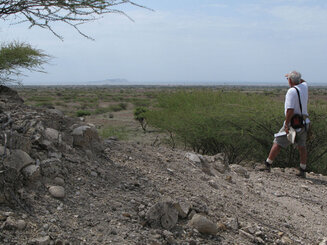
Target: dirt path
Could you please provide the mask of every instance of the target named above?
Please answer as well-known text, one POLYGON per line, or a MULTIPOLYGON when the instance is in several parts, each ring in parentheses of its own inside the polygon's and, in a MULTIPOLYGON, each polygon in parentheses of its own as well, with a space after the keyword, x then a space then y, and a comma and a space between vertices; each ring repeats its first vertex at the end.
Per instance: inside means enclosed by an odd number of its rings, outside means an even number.
POLYGON ((89 244, 255 244, 318 244, 327 234, 326 194, 327 188, 327 177, 311 174, 305 180, 295 177, 292 169, 288 169, 284 172, 280 169, 273 169, 272 173, 265 173, 235 165, 223 173, 217 171, 217 165, 222 166, 219 160, 202 162, 198 163, 187 159, 184 151, 133 143, 110 141, 106 146, 107 160, 75 158, 67 163, 69 172, 65 179, 66 197, 62 200, 55 199, 48 194, 46 188, 42 185, 25 188, 26 203, 32 208, 34 216, 29 216, 22 210, 1 209, 2 216, 4 211, 12 211, 14 219, 24 219, 28 226, 23 230, 4 229, 0 237, 1 244, 32 244, 31 239, 49 236, 52 244, 89 244), (145 213, 155 204, 166 197, 178 202, 189 203, 196 212, 204 213, 212 222, 219 224, 220 229, 217 235, 203 235, 188 225, 188 219, 179 219, 177 224, 172 230, 154 229, 146 224, 145 213))

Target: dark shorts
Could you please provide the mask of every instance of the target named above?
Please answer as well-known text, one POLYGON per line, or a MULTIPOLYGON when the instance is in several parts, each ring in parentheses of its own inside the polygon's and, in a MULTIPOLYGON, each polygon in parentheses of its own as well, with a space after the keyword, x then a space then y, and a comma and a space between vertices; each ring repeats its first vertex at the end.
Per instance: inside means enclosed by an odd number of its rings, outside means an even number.
MULTIPOLYGON (((306 146, 307 134, 307 130, 304 128, 300 128, 302 129, 298 132, 296 132, 295 145, 300 146, 306 146)), ((284 148, 287 148, 290 144, 291 146, 291 142, 288 140, 286 135, 282 136, 276 137, 275 138, 273 142, 278 144, 280 146, 284 148)), ((285 132, 284 127, 282 127, 279 132, 285 132)))

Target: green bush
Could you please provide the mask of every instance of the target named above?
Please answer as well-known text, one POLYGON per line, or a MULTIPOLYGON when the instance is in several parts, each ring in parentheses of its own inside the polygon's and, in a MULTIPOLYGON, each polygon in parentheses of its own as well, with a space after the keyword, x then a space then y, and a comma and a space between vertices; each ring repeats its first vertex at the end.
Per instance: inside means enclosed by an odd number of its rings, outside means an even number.
POLYGON ((109 106, 109 111, 114 112, 116 112, 124 110, 127 108, 127 104, 125 103, 120 103, 117 105, 113 105, 109 106))
POLYGON ((82 117, 91 115, 91 112, 83 110, 80 110, 76 111, 76 116, 78 117, 82 117))
MULTIPOLYGON (((282 125, 284 119, 283 106, 283 101, 278 101, 275 99, 263 94, 236 92, 226 92, 206 90, 191 90, 187 91, 180 91, 172 93, 165 93, 159 96, 156 108, 144 113, 148 123, 153 126, 164 130, 170 135, 171 145, 182 144, 202 154, 210 154, 223 153, 227 156, 229 163, 237 163, 244 160, 254 160, 258 162, 265 160, 272 145, 273 137, 274 133, 278 132, 282 125)), ((327 134, 326 124, 327 120, 325 114, 326 106, 319 104, 309 106, 310 119, 314 122, 312 126, 314 132, 319 132, 308 143, 309 167, 313 170, 321 172, 326 172, 327 134)), ((290 147, 280 153, 275 163, 280 166, 298 166, 299 162, 298 157, 298 151, 290 147)))
POLYGON ((127 103, 122 103, 124 102, 118 104, 118 105, 122 110, 126 110, 127 108, 127 103))
POLYGON ((140 124, 144 132, 146 132, 147 121, 146 120, 146 115, 147 109, 143 107, 137 107, 134 111, 134 119, 138 121, 140 124))
POLYGON ((52 97, 40 96, 32 96, 34 97, 31 97, 27 100, 31 101, 42 102, 48 102, 53 100, 53 99, 52 97))
POLYGON ((44 101, 46 102, 40 102, 35 104, 35 106, 40 107, 53 108, 53 103, 51 102, 44 101))
POLYGON ((103 114, 111 111, 112 110, 108 107, 98 107, 100 108, 96 108, 94 112, 94 114, 98 115, 99 114, 103 114))

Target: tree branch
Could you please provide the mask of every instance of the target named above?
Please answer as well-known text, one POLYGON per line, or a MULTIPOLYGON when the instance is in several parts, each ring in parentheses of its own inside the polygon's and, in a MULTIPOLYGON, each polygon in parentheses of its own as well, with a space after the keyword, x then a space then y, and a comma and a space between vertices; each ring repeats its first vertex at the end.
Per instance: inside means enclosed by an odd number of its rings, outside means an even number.
POLYGON ((114 13, 115 14, 121 14, 133 21, 124 11, 117 9, 118 5, 127 4, 154 11, 153 10, 129 0, 45 0, 41 1, 37 0, 0 0, 0 19, 5 21, 12 17, 15 19, 21 19, 16 24, 24 22, 30 22, 30 27, 38 26, 42 28, 50 30, 53 34, 62 40, 63 38, 51 26, 56 22, 62 22, 71 26, 81 35, 87 38, 93 39, 78 29, 78 25, 99 19, 102 15, 114 13))

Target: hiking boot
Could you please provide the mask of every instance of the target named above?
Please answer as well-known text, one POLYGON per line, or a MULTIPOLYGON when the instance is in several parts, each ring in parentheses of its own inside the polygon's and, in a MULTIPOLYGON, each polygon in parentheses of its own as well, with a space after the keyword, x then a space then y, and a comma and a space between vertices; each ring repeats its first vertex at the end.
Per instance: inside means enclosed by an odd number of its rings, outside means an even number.
POLYGON ((266 172, 271 172, 271 164, 270 164, 266 161, 265 161, 263 166, 258 170, 266 172))
POLYGON ((306 171, 304 170, 300 167, 298 170, 298 173, 297 171, 296 176, 302 178, 306 178, 306 171))

